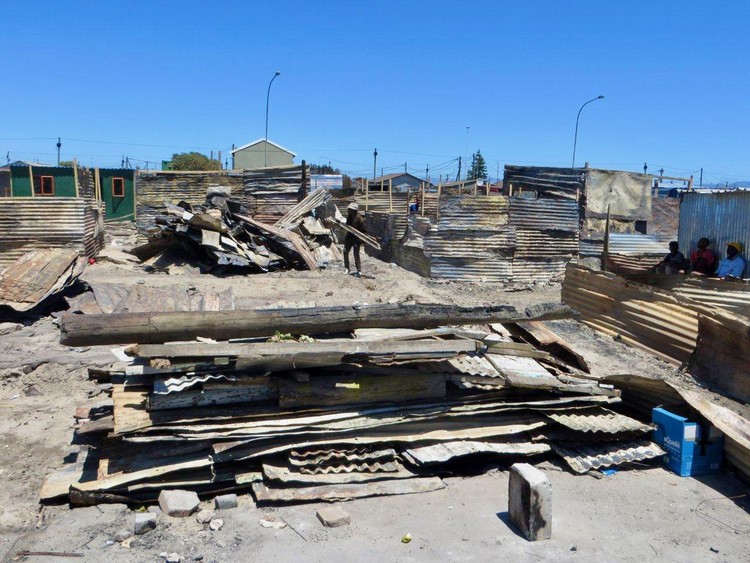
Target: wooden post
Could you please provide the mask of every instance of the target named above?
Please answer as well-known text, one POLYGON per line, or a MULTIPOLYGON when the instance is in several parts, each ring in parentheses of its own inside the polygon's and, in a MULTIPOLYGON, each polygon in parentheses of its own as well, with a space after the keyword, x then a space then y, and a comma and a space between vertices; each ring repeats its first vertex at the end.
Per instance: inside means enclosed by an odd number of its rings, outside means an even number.
POLYGON ((607 272, 607 262, 609 251, 610 225, 610 205, 608 205, 607 213, 605 223, 604 244, 604 248, 602 256, 602 271, 607 272))
MULTIPOLYGON (((10 190, 10 194, 12 198, 13 196, 13 176, 12 171, 9 166, 9 176, 10 190)), ((33 187, 32 190, 33 192, 33 187)))
POLYGON ((95 197, 98 201, 102 201, 103 199, 101 187, 100 170, 97 166, 94 171, 95 177, 94 175, 95 183, 95 197))
POLYGON ((77 161, 78 160, 74 159, 73 160, 74 182, 76 193, 75 197, 78 198, 79 196, 78 173, 78 168, 77 161))
POLYGON ((33 178, 33 174, 32 165, 28 165, 29 178, 30 182, 31 190, 31 197, 35 197, 34 183, 33 178))
POLYGON ((367 180, 363 180, 363 183, 365 191, 365 211, 367 211, 369 206, 369 181, 367 180))
POLYGON ((437 195, 436 216, 436 222, 439 218, 439 210, 441 194, 442 185, 441 181, 438 185, 437 191, 437 195))
POLYGON ((137 190, 137 171, 133 171, 133 219, 137 224, 137 206, 136 202, 137 190))
POLYGON ((508 186, 508 197, 512 197, 513 193, 513 187, 512 183, 509 183, 508 186))
POLYGON ((420 208, 420 216, 424 217, 424 211, 425 195, 425 191, 426 185, 424 182, 422 185, 421 198, 419 206, 420 208))
POLYGON ((478 187, 477 182, 478 181, 474 180, 474 196, 476 196, 478 192, 478 187))
POLYGON ((298 201, 301 201, 306 198, 308 194, 307 191, 307 176, 306 161, 303 159, 301 163, 302 167, 302 184, 301 193, 298 201))
POLYGON ((489 196, 490 192, 490 183, 489 181, 485 183, 485 195, 489 196))
POLYGON ((392 179, 389 179, 388 183, 389 191, 389 212, 393 212, 392 192, 392 179))

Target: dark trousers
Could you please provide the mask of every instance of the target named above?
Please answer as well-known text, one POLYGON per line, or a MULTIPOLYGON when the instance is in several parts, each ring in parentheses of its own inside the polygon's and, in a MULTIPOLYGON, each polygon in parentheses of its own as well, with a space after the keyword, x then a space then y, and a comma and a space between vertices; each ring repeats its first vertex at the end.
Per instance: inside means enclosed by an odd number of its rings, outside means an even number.
POLYGON ((350 268, 349 255, 349 251, 353 248, 354 259, 357 271, 361 271, 360 250, 361 243, 358 239, 352 240, 346 238, 344 246, 344 264, 346 269, 349 270, 350 268))

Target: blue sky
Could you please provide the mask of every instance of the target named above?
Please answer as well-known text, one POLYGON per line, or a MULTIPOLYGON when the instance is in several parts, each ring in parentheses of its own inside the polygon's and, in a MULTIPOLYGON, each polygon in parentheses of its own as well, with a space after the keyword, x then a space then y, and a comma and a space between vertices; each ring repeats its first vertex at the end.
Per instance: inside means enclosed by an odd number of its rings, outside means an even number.
POLYGON ((747 136, 750 131, 750 43, 747 39, 749 2, 574 2, 408 2, 392 2, 165 2, 20 2, 1 1, 3 74, 0 84, 0 157, 54 162, 56 136, 63 137, 62 158, 100 166, 119 165, 124 154, 143 167, 189 149, 227 153, 232 144, 241 145, 264 135, 266 86, 276 70, 282 71, 271 90, 269 137, 310 162, 328 162, 353 175, 372 175, 372 151, 378 149, 378 173, 407 169, 421 176, 429 163, 433 181, 440 173, 456 175, 456 158, 466 152, 466 129, 469 125, 468 154, 480 148, 492 175, 506 163, 570 166, 576 113, 583 102, 602 93, 606 98, 588 105, 581 115, 577 156, 578 164, 639 171, 647 161, 650 173, 663 167, 669 175, 689 175, 703 167, 705 183, 750 179, 747 136))

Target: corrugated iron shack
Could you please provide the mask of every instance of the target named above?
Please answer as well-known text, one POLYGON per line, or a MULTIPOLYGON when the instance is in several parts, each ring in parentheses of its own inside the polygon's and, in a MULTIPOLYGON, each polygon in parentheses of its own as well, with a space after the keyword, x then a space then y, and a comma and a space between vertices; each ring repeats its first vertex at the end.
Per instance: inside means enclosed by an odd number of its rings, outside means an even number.
MULTIPOLYGON (((680 211, 679 234, 679 244, 685 253, 695 248, 700 237, 710 238, 712 248, 719 258, 725 257, 727 243, 735 241, 740 242, 744 249, 741 255, 747 263, 748 257, 747 247, 750 241, 750 191, 733 191, 708 193, 684 192, 680 211)), ((748 276, 747 267, 744 275, 748 276)))
POLYGON ((258 221, 272 224, 279 220, 310 192, 310 178, 309 169, 304 161, 299 165, 283 166, 263 168, 243 171, 243 185, 245 200, 251 214, 258 221))

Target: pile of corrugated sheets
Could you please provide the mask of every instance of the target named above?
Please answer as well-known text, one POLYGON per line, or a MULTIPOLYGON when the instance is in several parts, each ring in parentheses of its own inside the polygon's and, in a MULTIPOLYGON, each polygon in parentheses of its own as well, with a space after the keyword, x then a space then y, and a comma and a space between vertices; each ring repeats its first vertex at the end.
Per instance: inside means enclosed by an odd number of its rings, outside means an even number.
POLYGON ((232 199, 219 188, 209 190, 205 204, 196 206, 182 201, 176 205, 165 203, 167 214, 156 217, 157 230, 154 237, 146 244, 136 248, 132 252, 157 270, 163 267, 158 258, 166 252, 174 253, 176 248, 181 255, 186 254, 200 264, 201 270, 219 274, 226 272, 256 273, 287 269, 318 269, 341 259, 335 235, 324 223, 325 218, 341 218, 336 207, 330 204, 330 194, 325 190, 318 190, 301 201, 274 225, 265 224, 251 217, 240 201, 232 199))
POLYGON ((271 339, 216 342, 205 339, 184 343, 132 345, 117 351, 123 361, 109 370, 91 370, 92 377, 113 386, 112 401, 101 408, 77 412, 76 442, 92 445, 80 449, 77 459, 46 479, 41 499, 69 498, 75 504, 154 501, 162 489, 191 489, 205 495, 229 491, 250 491, 258 503, 302 502, 433 491, 444 486, 439 476, 474 468, 487 461, 510 463, 533 456, 559 455, 575 473, 663 455, 662 449, 649 441, 650 426, 617 412, 620 392, 587 377, 584 359, 540 322, 428 329, 358 329, 348 336, 321 340, 280 334, 271 339))

